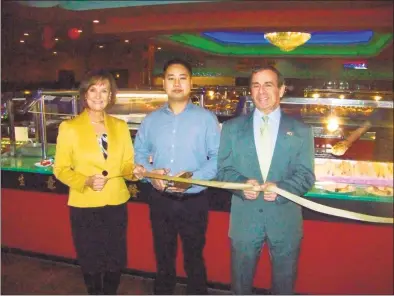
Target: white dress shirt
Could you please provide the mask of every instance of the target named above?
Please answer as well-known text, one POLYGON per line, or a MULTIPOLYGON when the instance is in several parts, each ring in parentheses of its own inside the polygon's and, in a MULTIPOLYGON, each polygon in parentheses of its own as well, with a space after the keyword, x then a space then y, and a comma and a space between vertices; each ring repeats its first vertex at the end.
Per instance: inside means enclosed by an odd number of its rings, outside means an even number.
MULTIPOLYGON (((271 138, 271 145, 270 150, 271 154, 270 158, 272 161, 272 157, 274 150, 277 138, 279 127, 281 114, 279 106, 274 111, 267 115, 269 119, 269 131, 271 138)), ((263 116, 267 116, 256 108, 254 112, 253 119, 253 123, 254 137, 256 148, 257 155, 259 159, 259 163, 261 164, 261 151, 259 151, 259 147, 261 147, 261 129, 263 122, 263 116)))

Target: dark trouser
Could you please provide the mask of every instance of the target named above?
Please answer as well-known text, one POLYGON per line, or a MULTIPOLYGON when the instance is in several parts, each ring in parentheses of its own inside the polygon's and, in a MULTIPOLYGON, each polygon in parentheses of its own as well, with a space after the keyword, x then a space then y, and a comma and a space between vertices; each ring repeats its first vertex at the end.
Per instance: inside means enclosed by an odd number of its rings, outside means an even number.
POLYGON ((154 294, 172 294, 174 290, 176 282, 176 270, 175 266, 177 250, 177 236, 180 235, 184 256, 184 265, 187 276, 187 294, 207 294, 207 281, 205 265, 203 257, 203 251, 205 244, 205 236, 207 227, 208 213, 208 201, 204 193, 194 195, 179 197, 172 196, 168 193, 162 193, 152 189, 150 209, 151 220, 155 252, 156 257, 157 273, 154 289, 154 294))
POLYGON ((121 269, 125 267, 127 255, 126 246, 127 214, 127 207, 125 203, 121 205, 92 208, 82 208, 70 207, 70 216, 73 240, 77 254, 77 258, 82 270, 84 276, 84 280, 89 294, 115 294, 120 283, 121 269))

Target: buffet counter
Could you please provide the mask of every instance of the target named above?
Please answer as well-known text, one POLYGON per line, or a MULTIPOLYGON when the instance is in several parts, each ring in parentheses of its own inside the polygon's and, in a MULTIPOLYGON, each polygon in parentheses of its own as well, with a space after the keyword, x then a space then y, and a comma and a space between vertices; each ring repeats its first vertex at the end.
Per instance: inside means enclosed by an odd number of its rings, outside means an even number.
MULTIPOLYGON (((62 120, 78 114, 77 91, 62 90, 58 91, 40 91, 17 112, 32 115, 36 135, 35 142, 19 143, 12 131, 16 121, 10 116, 10 136, 12 147, 3 138, 1 167, 2 187, 2 247, 48 256, 53 259, 73 261, 76 257, 72 241, 67 202, 68 188, 54 177, 51 166, 46 166, 46 162, 54 156, 57 127, 62 120)), ((315 171, 317 178, 315 185, 304 197, 315 202, 340 209, 381 217, 393 217, 393 163, 380 163, 371 161, 376 143, 375 134, 367 135, 350 148, 345 159, 333 156, 330 151, 335 143, 344 139, 347 134, 365 120, 372 109, 381 108, 391 113, 393 107, 392 94, 368 93, 368 96, 351 99, 347 93, 337 92, 326 94, 320 90, 314 90, 301 98, 284 97, 280 104, 283 111, 312 125, 315 139, 315 171), (335 129, 330 130, 325 118, 337 113, 335 129)), ((393 225, 369 223, 331 216, 303 208, 304 226, 304 236, 301 249, 296 292, 304 294, 393 294, 393 225)), ((208 279, 211 286, 230 288, 230 246, 228 235, 231 194, 225 190, 210 188, 206 191, 210 207, 205 254, 208 279)), ((155 276, 155 264, 148 204, 151 186, 143 182, 129 182, 128 260, 127 271, 141 275, 155 276)), ((132 134, 136 132, 141 121, 148 113, 163 105, 167 99, 162 91, 119 90, 116 104, 110 113, 127 122, 132 134)), ((200 90, 193 92, 192 102, 215 112, 221 122, 238 115, 252 112, 254 105, 243 89, 217 89, 209 91, 200 90)), ((254 285, 258 288, 269 289, 271 268, 267 248, 264 248, 256 273, 254 285)), ((181 244, 179 244, 177 262, 177 273, 180 278, 185 277, 181 244)), ((8 109, 12 111, 12 101, 10 99, 8 109)))
MULTIPOLYGON (((326 215, 303 209, 304 221, 304 231, 296 289, 297 293, 317 294, 393 294, 393 225, 386 225, 360 222, 326 215)), ((68 188, 54 177, 51 166, 42 167, 40 157, 14 157, 6 156, 1 159, 2 195, 2 247, 20 250, 48 256, 53 259, 75 259, 76 255, 73 247, 68 213, 67 198, 68 188)), ((206 260, 208 279, 212 287, 229 287, 230 279, 230 247, 227 234, 228 230, 231 196, 227 191, 211 188, 206 191, 210 201, 210 208, 206 247, 204 253, 206 260)), ((129 182, 130 199, 128 205, 129 216, 128 233, 128 272, 145 275, 154 276, 155 264, 148 206, 150 185, 142 182, 129 182)), ((393 196, 378 196, 367 191, 365 185, 355 186, 355 190, 344 192, 332 182, 325 180, 317 184, 305 197, 316 202, 334 207, 377 216, 393 217, 393 196)), ((270 267, 268 251, 264 248, 255 279, 255 287, 265 289, 270 287, 270 267)), ((177 263, 177 272, 179 277, 186 277, 183 267, 181 246, 179 243, 177 263)), ((54 155, 54 146, 50 145, 48 149, 48 156, 54 155)))

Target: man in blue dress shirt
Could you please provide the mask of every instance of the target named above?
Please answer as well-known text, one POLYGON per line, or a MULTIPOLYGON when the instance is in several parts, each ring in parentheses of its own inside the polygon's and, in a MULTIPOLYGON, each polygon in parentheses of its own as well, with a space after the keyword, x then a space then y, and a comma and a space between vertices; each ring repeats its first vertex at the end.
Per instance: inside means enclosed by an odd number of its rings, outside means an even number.
MULTIPOLYGON (((192 173, 192 178, 203 180, 209 180, 215 178, 217 171, 217 157, 220 139, 220 130, 218 121, 215 115, 209 111, 193 104, 190 99, 192 83, 192 69, 188 63, 180 59, 173 59, 166 63, 163 70, 164 74, 163 87, 168 96, 168 103, 161 108, 147 115, 141 124, 135 139, 135 162, 144 166, 148 172, 177 176, 187 173, 192 173), (153 163, 148 162, 151 156, 153 163)), ((204 193, 206 187, 194 186, 186 188, 178 184, 170 184, 164 181, 152 179, 148 181, 152 184, 150 203, 150 213, 157 268, 157 273, 154 289, 154 294, 172 294, 176 283, 176 273, 175 262, 177 251, 177 237, 179 233, 182 242, 184 257, 184 265, 187 275, 187 294, 207 294, 207 280, 203 252, 207 227, 208 209, 208 201, 204 193)))

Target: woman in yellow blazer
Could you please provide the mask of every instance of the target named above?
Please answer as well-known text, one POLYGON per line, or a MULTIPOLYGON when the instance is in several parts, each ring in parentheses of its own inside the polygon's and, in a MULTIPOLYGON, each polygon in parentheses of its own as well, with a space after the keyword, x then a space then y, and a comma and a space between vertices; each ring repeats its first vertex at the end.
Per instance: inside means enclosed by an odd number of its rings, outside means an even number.
POLYGON ((70 188, 68 203, 70 207, 70 217, 73 240, 79 262, 84 276, 84 280, 89 294, 115 294, 120 283, 121 269, 125 267, 127 254, 126 247, 127 215, 126 203, 130 196, 124 178, 135 180, 140 179, 145 171, 144 167, 134 164, 134 152, 129 131, 125 122, 105 113, 106 108, 114 104, 116 96, 116 84, 111 74, 105 71, 97 71, 89 74, 80 86, 80 98, 85 108, 81 114, 72 119, 61 123, 57 140, 54 173, 56 177, 70 188))

